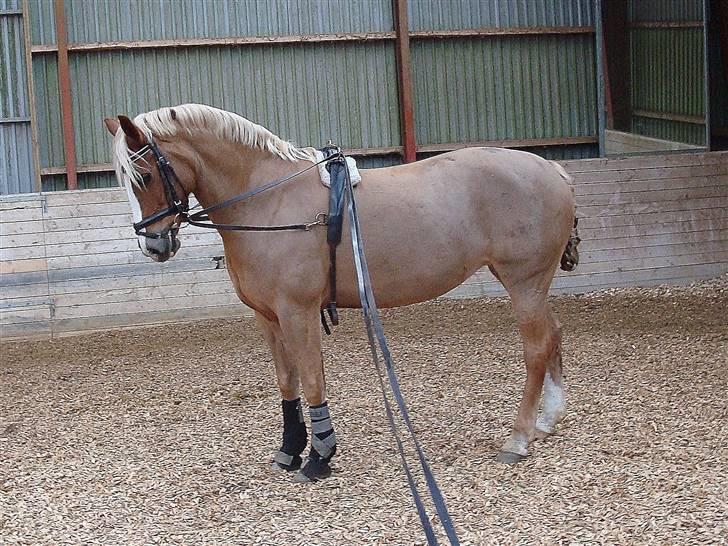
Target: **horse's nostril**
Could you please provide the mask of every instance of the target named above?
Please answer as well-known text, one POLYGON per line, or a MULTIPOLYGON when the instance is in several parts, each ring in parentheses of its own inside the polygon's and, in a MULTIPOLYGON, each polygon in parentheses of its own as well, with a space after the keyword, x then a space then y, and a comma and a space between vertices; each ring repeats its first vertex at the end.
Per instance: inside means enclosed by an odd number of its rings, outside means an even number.
POLYGON ((170 250, 170 243, 169 239, 163 238, 154 238, 156 239, 149 238, 146 242, 146 247, 149 252, 154 255, 161 256, 169 254, 170 250))

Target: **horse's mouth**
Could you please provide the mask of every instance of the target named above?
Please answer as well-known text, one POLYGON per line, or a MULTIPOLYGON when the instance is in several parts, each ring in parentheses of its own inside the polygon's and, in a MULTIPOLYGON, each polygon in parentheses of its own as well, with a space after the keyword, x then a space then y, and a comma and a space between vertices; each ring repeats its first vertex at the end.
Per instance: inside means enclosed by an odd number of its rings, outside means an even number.
POLYGON ((150 240, 145 240, 143 245, 140 241, 139 244, 140 249, 145 256, 149 257, 154 261, 160 263, 167 262, 170 258, 174 257, 181 247, 181 242, 175 237, 170 238, 153 240, 152 244, 148 244, 150 240))

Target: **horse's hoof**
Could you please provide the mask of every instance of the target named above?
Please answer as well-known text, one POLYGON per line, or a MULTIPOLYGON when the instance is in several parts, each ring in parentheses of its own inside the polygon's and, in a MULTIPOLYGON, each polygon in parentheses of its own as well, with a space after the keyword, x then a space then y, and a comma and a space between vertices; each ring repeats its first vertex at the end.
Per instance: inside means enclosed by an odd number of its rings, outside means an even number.
POLYGON ((515 464, 525 459, 528 455, 523 455, 507 451, 500 451, 496 457, 496 461, 507 464, 515 464))
POLYGON ((290 472, 298 470, 301 466, 302 462, 302 458, 298 455, 292 456, 279 451, 274 456, 271 468, 276 471, 285 471, 290 472))
POLYGON ((318 481, 330 477, 332 472, 328 462, 321 460, 313 460, 309 458, 301 469, 294 475, 294 483, 309 483, 318 481))
POLYGON ((548 432, 543 430, 539 428, 536 428, 534 432, 534 438, 538 440, 542 440, 554 433, 552 432, 548 432))

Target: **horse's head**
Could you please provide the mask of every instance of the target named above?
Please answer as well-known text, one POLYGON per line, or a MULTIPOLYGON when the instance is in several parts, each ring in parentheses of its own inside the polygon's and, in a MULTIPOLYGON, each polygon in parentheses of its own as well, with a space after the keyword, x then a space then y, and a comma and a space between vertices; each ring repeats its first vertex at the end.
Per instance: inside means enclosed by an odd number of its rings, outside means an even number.
POLYGON ((154 139, 150 132, 143 131, 125 115, 117 118, 107 118, 103 121, 114 138, 114 163, 120 184, 125 185, 133 214, 134 226, 141 252, 159 262, 163 262, 174 256, 181 246, 177 236, 181 221, 188 207, 188 196, 194 189, 194 173, 183 148, 170 140, 154 139))

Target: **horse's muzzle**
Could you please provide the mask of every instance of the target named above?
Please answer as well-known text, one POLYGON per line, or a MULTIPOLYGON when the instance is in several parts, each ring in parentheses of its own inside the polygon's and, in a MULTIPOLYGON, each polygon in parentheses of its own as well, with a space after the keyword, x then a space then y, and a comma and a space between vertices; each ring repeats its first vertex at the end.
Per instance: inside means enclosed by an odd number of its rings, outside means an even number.
POLYGON ((158 238, 146 237, 143 244, 146 248, 142 248, 143 253, 150 257, 155 261, 160 262, 165 262, 176 254, 181 246, 180 242, 177 238, 177 229, 172 229, 163 236, 158 238))

